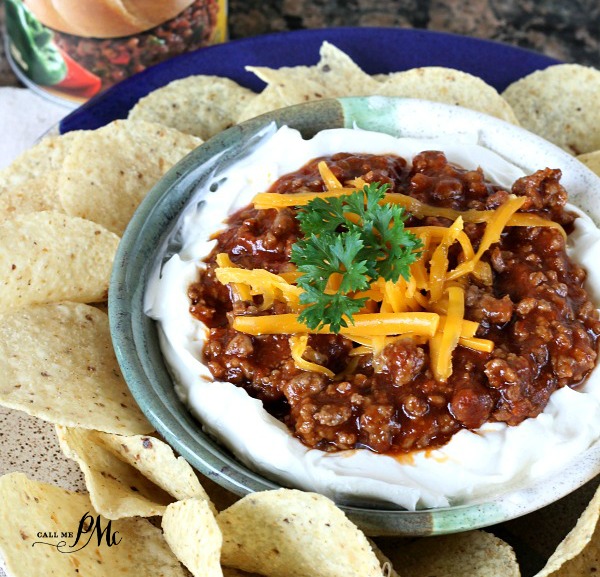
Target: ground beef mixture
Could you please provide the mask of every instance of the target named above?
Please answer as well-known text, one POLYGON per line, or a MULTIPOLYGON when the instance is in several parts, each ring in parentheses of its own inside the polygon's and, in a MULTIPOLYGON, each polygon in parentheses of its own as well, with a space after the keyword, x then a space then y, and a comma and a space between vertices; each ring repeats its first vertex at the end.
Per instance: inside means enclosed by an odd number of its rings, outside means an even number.
POLYGON ((56 31, 54 39, 55 43, 78 63, 101 79, 103 90, 126 78, 166 59, 207 45, 211 39, 216 26, 219 7, 216 0, 196 0, 174 18, 154 28, 136 35, 120 38, 110 38, 104 39, 80 37, 56 31))
MULTIPOLYGON (((210 327, 210 336, 204 348, 205 360, 215 378, 244 387, 250 395, 262 400, 266 409, 283 422, 305 445, 326 451, 365 448, 382 453, 401 453, 440 446, 459 430, 479 428, 484 422, 495 421, 515 425, 542 412, 554 390, 564 386, 578 386, 595 365, 600 327, 597 312, 582 287, 586 272, 567 257, 563 238, 557 230, 546 227, 507 227, 498 243, 482 258, 492 266, 493 282, 488 286, 470 276, 465 293, 465 318, 481 323, 477 336, 495 341, 495 349, 489 354, 457 346, 453 356, 453 373, 446 383, 435 381, 430 369, 428 348, 402 339, 389 344, 380 355, 349 356, 354 343, 339 335, 311 335, 305 358, 329 368, 338 376, 334 379, 294 367, 287 335, 248 336, 230 328, 230 315, 287 313, 285 304, 277 303, 270 309, 260 313, 258 303, 233 303, 228 288, 214 279, 215 255, 226 251, 236 266, 280 273, 290 269, 290 250, 299 235, 294 209, 258 210, 248 207, 232 215, 197 282, 190 287, 191 313, 210 327)), ((493 209, 501 205, 509 193, 486 181, 481 170, 469 171, 450 164, 442 153, 428 151, 415 156, 411 168, 401 157, 340 154, 324 159, 342 183, 361 175, 366 182, 389 182, 390 192, 406 193, 428 204, 457 209, 493 209)), ((560 170, 544 169, 516 181, 510 193, 528 197, 521 210, 558 221, 568 232, 575 218, 563 209, 568 196, 559 181, 560 170)), ((295 173, 283 177, 273 185, 271 192, 324 191, 315 160, 295 173)), ((465 229, 476 251, 486 225, 465 224, 465 229)), ((409 217, 406 225, 451 225, 449 220, 429 217, 421 220, 409 217)))

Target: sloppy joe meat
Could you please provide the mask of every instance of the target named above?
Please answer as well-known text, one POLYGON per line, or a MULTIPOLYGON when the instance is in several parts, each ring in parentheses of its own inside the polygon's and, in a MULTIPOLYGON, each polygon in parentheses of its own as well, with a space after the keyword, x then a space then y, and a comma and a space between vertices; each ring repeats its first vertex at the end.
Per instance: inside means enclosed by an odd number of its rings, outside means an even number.
MULTIPOLYGON (((233 302, 229 289, 214 278, 216 254, 227 253, 236 267, 265 269, 277 274, 293 268, 289 262, 291 247, 300 235, 294 209, 255 210, 250 205, 230 217, 196 282, 189 287, 190 312, 209 327, 210 333, 204 349, 204 359, 215 379, 232 382, 263 402, 266 409, 285 424, 306 446, 327 451, 363 448, 382 453, 402 453, 441 446, 461 429, 476 429, 489 420, 515 425, 542 412, 555 389, 580 384, 595 365, 600 327, 597 314, 584 289, 585 271, 566 256, 564 239, 556 229, 545 227, 508 227, 482 259, 490 264, 494 278, 489 286, 469 275, 465 294, 465 318, 479 322, 478 336, 496 343, 492 353, 478 352, 458 345, 453 354, 453 372, 447 382, 436 382, 430 369, 428 345, 416 345, 408 339, 398 339, 377 355, 350 356, 354 343, 340 335, 310 335, 304 358, 329 368, 337 377, 297 369, 291 355, 288 335, 249 336, 231 329, 231 315, 286 313, 286 304, 276 302, 269 310, 261 311, 260 302, 233 302)), ((498 208, 510 194, 528 197, 521 210, 555 220, 568 230, 575 218, 564 209, 567 198, 558 170, 544 169, 516 181, 509 192, 485 180, 482 170, 466 170, 449 163, 442 152, 428 151, 415 156, 411 168, 402 157, 361 154, 338 154, 323 159, 343 184, 359 176, 368 182, 389 183, 389 192, 405 193, 427 204, 459 210, 498 208)), ((269 192, 325 191, 317 166, 321 157, 277 181, 269 192)), ((477 251, 485 224, 467 224, 464 229, 477 251)), ((419 220, 409 215, 407 226, 452 224, 448 219, 429 217, 419 220)))

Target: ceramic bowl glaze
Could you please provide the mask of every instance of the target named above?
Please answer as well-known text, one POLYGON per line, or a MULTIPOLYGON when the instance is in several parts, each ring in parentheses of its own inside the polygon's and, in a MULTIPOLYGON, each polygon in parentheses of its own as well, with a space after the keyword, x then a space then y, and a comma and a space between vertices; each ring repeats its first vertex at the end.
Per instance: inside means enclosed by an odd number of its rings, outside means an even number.
MULTIPOLYGON (((462 134, 475 134, 480 143, 518 165, 521 158, 524 171, 558 165, 563 171, 562 182, 570 193, 572 201, 600 223, 600 180, 575 159, 559 149, 522 129, 473 111, 419 100, 367 97, 338 99, 304 104, 267 114, 227 130, 205 143, 177 164, 152 190, 136 212, 120 244, 111 281, 109 307, 111 330, 117 356, 125 378, 134 396, 147 417, 171 445, 198 470, 226 488, 239 495, 279 487, 275 483, 249 469, 205 433, 177 396, 161 354, 155 322, 144 314, 144 296, 149 276, 159 255, 157 251, 179 215, 200 184, 253 146, 257 134, 271 123, 297 128, 307 139, 323 129, 355 126, 394 135, 426 138, 445 136, 455 138, 462 134)), ((536 510, 572 492, 600 472, 600 444, 596 443, 554 478, 543 478, 524 489, 507 491, 476 503, 430 510, 408 511, 389 508, 340 507, 369 535, 425 535, 449 533, 492 525, 536 510)))

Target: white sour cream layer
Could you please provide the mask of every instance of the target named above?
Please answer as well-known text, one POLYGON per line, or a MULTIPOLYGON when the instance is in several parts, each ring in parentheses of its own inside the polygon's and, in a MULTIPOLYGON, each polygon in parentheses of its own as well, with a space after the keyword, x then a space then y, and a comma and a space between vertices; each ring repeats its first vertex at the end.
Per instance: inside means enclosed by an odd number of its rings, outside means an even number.
MULTIPOLYGON (((248 204, 256 193, 266 191, 278 177, 296 170, 315 157, 342 152, 356 153, 397 154, 410 162, 416 153, 426 150, 442 150, 450 161, 470 170, 481 166, 488 179, 508 189, 524 171, 495 153, 475 143, 474 136, 464 136, 461 141, 401 138, 355 129, 336 129, 322 132, 310 140, 304 140, 297 131, 287 128, 266 130, 260 144, 251 153, 204 183, 198 192, 207 202, 192 199, 177 224, 183 248, 156 271, 146 291, 146 313, 158 321, 162 349, 179 395, 207 431, 231 450, 248 467, 282 484, 322 493, 341 503, 363 504, 375 502, 397 505, 410 510, 469 503, 524 485, 561 468, 600 438, 600 373, 595 369, 584 385, 576 391, 566 387, 555 392, 543 413, 512 428, 500 423, 488 423, 474 431, 461 430, 442 448, 413 454, 410 458, 395 458, 363 450, 329 453, 307 448, 241 388, 225 382, 215 382, 201 359, 207 332, 205 325, 190 315, 187 288, 196 280, 203 261, 215 245, 210 236, 223 228, 227 215, 248 204)), ((569 255, 588 269, 587 287, 594 304, 600 307, 600 270, 594 264, 600 261, 600 232, 588 216, 579 211, 574 234, 569 236, 569 255)))

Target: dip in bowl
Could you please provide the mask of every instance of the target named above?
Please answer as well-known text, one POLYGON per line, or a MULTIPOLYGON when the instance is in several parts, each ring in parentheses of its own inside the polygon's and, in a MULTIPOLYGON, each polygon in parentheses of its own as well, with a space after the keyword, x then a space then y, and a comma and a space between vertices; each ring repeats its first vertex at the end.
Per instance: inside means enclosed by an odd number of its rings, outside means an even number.
POLYGON ((342 99, 298 106, 261 117, 222 133, 185 158, 150 194, 136 214, 123 239, 113 275, 110 315, 117 355, 132 392, 159 432, 198 469, 238 494, 284 485, 321 492, 333 498, 369 534, 432 534, 482 527, 532 511, 572 491, 597 474, 600 400, 595 366, 599 280, 591 267, 585 282, 579 266, 593 261, 600 235, 593 220, 580 211, 573 226, 570 207, 563 211, 565 187, 572 203, 594 216, 592 208, 600 190, 599 179, 566 153, 521 129, 472 111, 423 101, 374 97, 342 99), (303 339, 310 331, 296 328, 293 342, 286 328, 292 308, 279 287, 273 304, 264 290, 244 298, 237 269, 262 269, 295 287, 289 251, 299 235, 290 210, 267 206, 277 223, 260 220, 255 212, 243 212, 255 195, 271 189, 281 198, 307 189, 319 175, 315 165, 297 173, 309 161, 318 157, 345 189, 405 180, 420 204, 408 201, 405 227, 419 238, 412 253, 428 254, 423 274, 432 275, 435 259, 451 262, 439 268, 450 283, 431 291, 416 283, 408 309, 400 309, 383 284, 369 311, 355 310, 356 314, 400 313, 435 323, 428 328, 353 336, 350 318, 338 336, 329 331, 303 339), (554 286, 555 307, 545 311, 531 300, 537 286, 554 286), (504 230, 511 214, 500 215, 508 199, 524 207, 520 218, 536 218, 504 230), (563 230, 548 222, 553 218, 570 231, 572 266, 558 252, 563 230), (469 247, 457 255, 458 243, 429 239, 451 226, 469 247), (493 210, 502 245, 475 213, 493 210), (272 317, 269 332, 255 326, 274 314, 289 315, 272 317), (470 259, 473 271, 451 278, 470 259), (283 232, 269 241, 259 228, 283 232), (550 170, 525 178, 545 168, 562 170, 562 179, 550 170), (454 330, 451 347, 440 342, 454 330), (436 204, 438 213, 417 214, 436 204), (456 182, 472 196, 461 198, 456 182), (518 333, 529 347, 513 342, 518 333), (553 313, 572 305, 559 319, 553 313), (435 182, 418 187, 419 178, 435 182), (550 202, 536 198, 547 192, 550 202), (501 328, 514 327, 499 338, 501 328), (562 287, 567 276, 574 286, 562 287), (290 173, 285 185, 276 182, 290 173))

